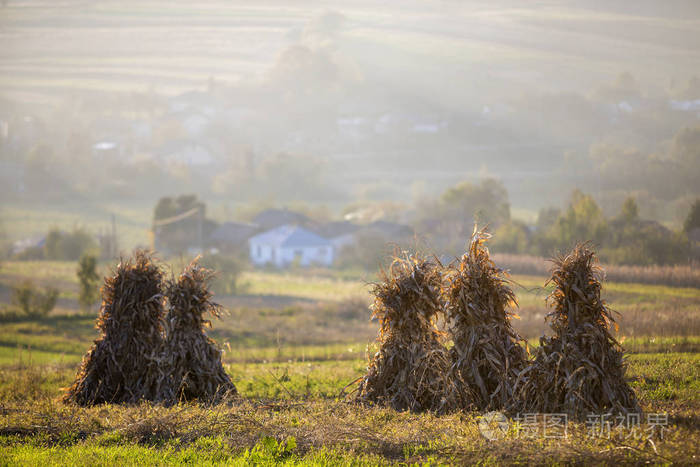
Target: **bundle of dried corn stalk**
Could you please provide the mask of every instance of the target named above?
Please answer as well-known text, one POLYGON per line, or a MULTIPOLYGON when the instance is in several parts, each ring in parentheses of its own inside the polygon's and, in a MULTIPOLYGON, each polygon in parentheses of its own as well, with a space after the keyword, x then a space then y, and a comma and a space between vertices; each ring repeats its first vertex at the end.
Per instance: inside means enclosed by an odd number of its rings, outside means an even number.
POLYGON ((170 281, 166 292, 169 302, 169 309, 166 319, 167 338, 163 355, 171 369, 171 386, 175 394, 162 394, 163 399, 174 395, 176 401, 184 401, 197 400, 209 403, 220 402, 223 396, 236 394, 236 388, 222 366, 221 352, 213 341, 204 333, 204 327, 212 324, 203 317, 208 312, 215 317, 220 317, 221 306, 211 300, 213 294, 209 288, 209 282, 213 276, 213 272, 198 265, 195 259, 181 274, 176 281, 170 281))
POLYGON ((113 276, 106 278, 102 291, 102 305, 96 326, 102 333, 84 357, 75 381, 66 394, 63 400, 81 405, 90 405, 104 403, 132 403, 142 400, 159 401, 163 391, 162 386, 167 386, 169 368, 161 362, 163 335, 162 319, 164 312, 161 290, 162 271, 144 251, 137 251, 134 258, 119 263, 113 276))
POLYGON ((485 243, 490 236, 483 230, 474 230, 468 251, 459 260, 452 263, 447 269, 443 291, 447 321, 454 346, 450 349, 451 363, 450 375, 459 389, 461 405, 464 409, 497 410, 504 408, 511 399, 515 380, 528 361, 525 348, 520 344, 524 342, 511 326, 510 320, 513 315, 508 311, 509 307, 517 304, 514 294, 510 287, 506 272, 496 267, 490 257, 485 243))
POLYGON ((614 323, 609 309, 601 298, 600 270, 595 255, 586 244, 578 244, 570 254, 555 259, 551 279, 547 282, 555 284, 555 288, 548 298, 548 302, 554 309, 547 317, 554 332, 552 338, 542 337, 534 362, 519 375, 514 390, 514 402, 510 409, 514 412, 563 413, 580 420, 585 420, 589 413, 601 414, 605 413, 626 414, 640 410, 634 393, 625 380, 626 365, 623 358, 623 349, 610 333, 609 328, 614 323))
POLYGON ((440 298, 441 266, 436 262, 429 261, 417 255, 405 254, 401 257, 396 257, 388 269, 381 272, 381 281, 374 285, 372 292, 375 298, 372 306, 373 316, 380 319, 379 350, 369 361, 367 373, 359 385, 357 399, 362 402, 386 405, 398 410, 445 412, 457 409, 457 391, 448 374, 449 358, 442 341, 442 336, 435 326, 435 321, 441 310, 440 298))

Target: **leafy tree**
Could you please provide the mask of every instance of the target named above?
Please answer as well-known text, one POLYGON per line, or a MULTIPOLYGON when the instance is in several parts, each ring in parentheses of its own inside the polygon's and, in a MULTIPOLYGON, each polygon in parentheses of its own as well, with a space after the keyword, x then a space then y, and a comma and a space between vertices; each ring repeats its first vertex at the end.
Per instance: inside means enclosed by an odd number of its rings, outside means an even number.
POLYGON ((86 251, 95 250, 98 248, 94 237, 85 231, 85 230, 78 228, 62 237, 60 244, 61 258, 59 259, 74 261, 79 259, 86 251))
POLYGON ((85 252, 97 249, 97 244, 94 237, 81 228, 77 228, 70 233, 62 232, 55 228, 50 230, 47 236, 44 247, 44 256, 47 260, 70 261, 77 261, 85 252))
POLYGON ((529 244, 529 229, 525 223, 515 220, 511 220, 497 229, 491 244, 493 250, 500 253, 524 253, 528 250, 529 244))
POLYGON ((560 216, 557 221, 548 232, 548 236, 554 240, 556 247, 561 250, 570 249, 576 242, 592 241, 600 245, 603 240, 607 230, 607 223, 600 208, 591 196, 583 193, 579 190, 575 190, 572 195, 570 203, 565 213, 560 216))
POLYGON ((366 232, 357 235, 355 242, 345 246, 339 250, 337 261, 340 268, 357 267, 370 271, 374 271, 385 264, 392 251, 398 245, 392 245, 387 242, 387 239, 378 233, 372 232, 366 232))
POLYGON ((97 261, 96 256, 89 254, 83 254, 80 259, 78 266, 77 274, 79 281, 79 296, 78 300, 83 309, 89 311, 92 306, 97 300, 99 296, 99 276, 96 271, 97 261))
POLYGON ((478 186, 466 181, 445 191, 441 198, 444 214, 459 216, 462 219, 469 219, 467 223, 470 230, 473 226, 473 221, 480 223, 502 224, 510 219, 510 205, 508 199, 508 193, 501 181, 489 178, 482 180, 478 186))
POLYGON ((639 219, 638 207, 636 202, 633 197, 628 197, 624 202, 621 208, 620 213, 617 218, 627 224, 635 222, 639 219))
POLYGON ((44 254, 46 259, 57 259, 61 256, 60 251, 60 243, 62 236, 61 232, 56 228, 50 230, 46 238, 44 245, 44 254))
POLYGON ((157 248, 167 250, 174 253, 184 252, 190 247, 197 246, 199 216, 202 215, 203 228, 205 223, 204 218, 206 208, 205 204, 198 199, 196 195, 182 195, 176 198, 164 197, 159 200, 154 209, 154 222, 184 214, 195 209, 199 209, 201 213, 188 216, 175 222, 154 226, 157 248))
POLYGON ((683 227, 684 232, 689 233, 694 229, 700 228, 700 198, 697 198, 693 204, 684 222, 683 227))
POLYGON ((550 228, 554 225, 561 214, 561 209, 554 207, 547 208, 542 208, 538 213, 536 225, 536 229, 539 231, 545 231, 550 228))

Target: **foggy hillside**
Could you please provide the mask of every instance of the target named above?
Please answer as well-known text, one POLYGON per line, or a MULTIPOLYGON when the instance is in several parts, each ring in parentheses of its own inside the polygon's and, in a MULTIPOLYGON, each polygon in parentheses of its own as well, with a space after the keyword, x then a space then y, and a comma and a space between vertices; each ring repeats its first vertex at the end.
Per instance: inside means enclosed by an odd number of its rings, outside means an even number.
POLYGON ((459 182, 495 178, 504 182, 514 215, 532 223, 540 207, 562 207, 575 187, 593 195, 609 216, 618 211, 626 196, 635 195, 642 215, 678 227, 698 191, 700 172, 700 7, 695 1, 597 2, 583 1, 511 2, 280 2, 34 1, 7 0, 0 9, 0 151, 4 202, 88 207, 103 212, 108 205, 153 206, 160 196, 194 192, 216 206, 238 207, 249 203, 286 204, 297 201, 325 206, 338 216, 351 203, 388 201, 407 206, 430 199, 459 182))

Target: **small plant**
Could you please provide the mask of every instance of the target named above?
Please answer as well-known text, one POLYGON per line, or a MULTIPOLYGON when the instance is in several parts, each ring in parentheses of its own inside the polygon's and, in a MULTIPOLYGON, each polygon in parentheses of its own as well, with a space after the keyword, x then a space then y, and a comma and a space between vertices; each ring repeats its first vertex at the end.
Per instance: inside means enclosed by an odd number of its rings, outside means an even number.
POLYGON ((81 306, 84 310, 89 311, 94 303, 99 299, 99 276, 96 271, 97 260, 96 256, 89 254, 83 254, 80 259, 78 266, 77 274, 79 281, 79 295, 78 300, 81 306))
POLYGON ((277 463, 289 460, 293 457, 297 447, 297 443, 295 437, 289 437, 284 441, 278 441, 274 438, 269 436, 263 436, 260 440, 253 448, 244 454, 244 458, 249 464, 268 463, 277 463))
POLYGON ((51 288, 41 290, 35 286, 32 282, 26 281, 12 288, 12 301, 15 306, 18 307, 25 316, 33 319, 45 317, 52 311, 56 304, 59 294, 58 290, 51 288))

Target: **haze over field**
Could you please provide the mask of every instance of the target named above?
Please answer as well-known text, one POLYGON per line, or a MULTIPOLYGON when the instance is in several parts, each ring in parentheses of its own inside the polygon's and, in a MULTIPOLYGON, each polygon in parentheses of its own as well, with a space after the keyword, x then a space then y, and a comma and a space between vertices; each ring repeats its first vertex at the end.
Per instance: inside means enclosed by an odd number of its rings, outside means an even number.
POLYGON ((700 0, 352 0, 0 0, 0 464, 131 465, 202 463, 234 465, 569 465, 698 464, 700 445, 700 0))
POLYGON ((700 6, 694 1, 653 2, 553 1, 524 4, 516 1, 432 2, 281 2, 33 1, 7 0, 0 9, 0 122, 4 230, 12 240, 45 231, 50 224, 103 225, 114 212, 129 245, 146 243, 152 207, 161 196, 195 193, 210 204, 209 212, 219 220, 233 220, 242 206, 304 204, 327 207, 331 217, 337 217, 352 203, 398 202, 401 221, 412 222, 414 208, 458 183, 491 177, 503 181, 514 217, 534 224, 540 207, 565 207, 574 186, 593 195, 607 216, 618 212, 626 196, 635 196, 641 215, 678 229, 699 191, 700 163, 700 6), (31 214, 32 209, 51 203, 51 214, 31 214))

